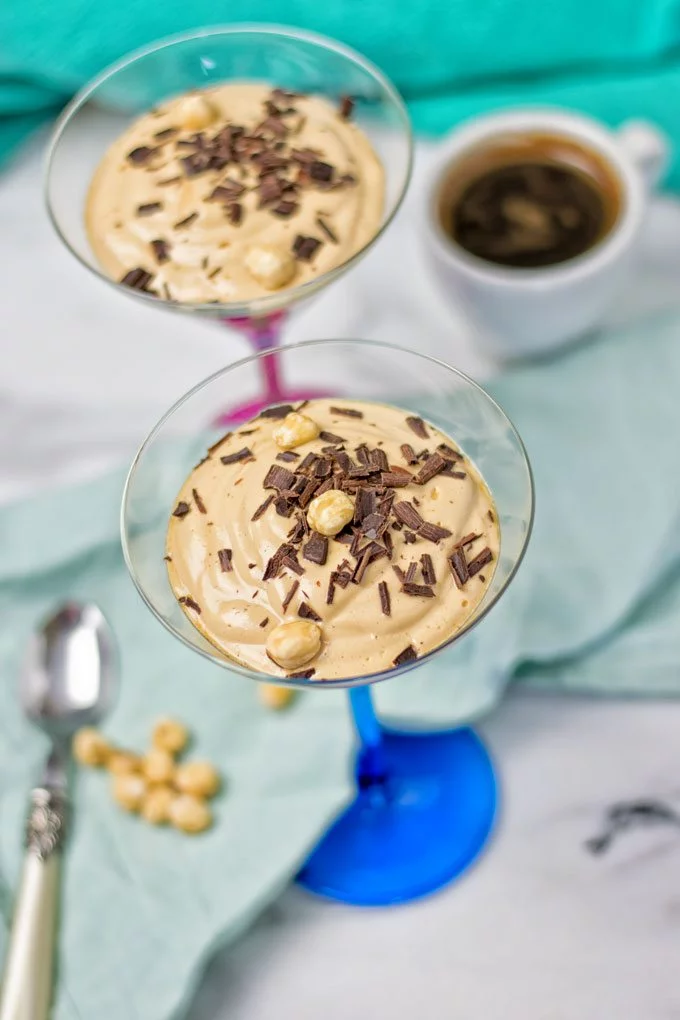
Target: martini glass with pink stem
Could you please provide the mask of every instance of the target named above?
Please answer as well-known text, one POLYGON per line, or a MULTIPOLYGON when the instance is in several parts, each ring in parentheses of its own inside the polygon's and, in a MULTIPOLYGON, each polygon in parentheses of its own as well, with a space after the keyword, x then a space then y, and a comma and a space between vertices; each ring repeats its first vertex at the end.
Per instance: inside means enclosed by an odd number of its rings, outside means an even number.
POLYGON ((182 312, 204 316, 242 332, 256 352, 271 351, 260 360, 261 394, 220 416, 225 423, 240 423, 270 404, 308 399, 319 393, 304 386, 291 389, 285 381, 277 352, 291 307, 321 290, 357 263, 383 233, 400 207, 410 179, 412 160, 412 137, 408 115, 399 93, 381 71, 358 53, 328 38, 290 28, 261 25, 232 27, 214 27, 165 39, 132 53, 111 66, 81 90, 63 112, 57 124, 47 158, 46 197, 50 219, 63 242, 81 264, 117 289, 142 301, 160 303, 182 312), (385 170, 385 191, 381 222, 373 237, 341 264, 299 285, 286 287, 246 302, 193 304, 175 302, 123 285, 107 275, 99 265, 86 235, 84 211, 92 177, 106 150, 136 118, 173 97, 192 90, 248 80, 326 99, 334 105, 345 95, 354 100, 353 119, 371 143, 385 170))

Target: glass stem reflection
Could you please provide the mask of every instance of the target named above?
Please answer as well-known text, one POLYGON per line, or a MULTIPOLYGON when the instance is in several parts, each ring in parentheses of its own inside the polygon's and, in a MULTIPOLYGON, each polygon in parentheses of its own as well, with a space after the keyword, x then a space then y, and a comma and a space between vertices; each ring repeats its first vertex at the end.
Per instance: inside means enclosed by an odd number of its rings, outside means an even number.
POLYGON ((360 744, 357 760, 356 771, 358 785, 361 789, 371 786, 382 785, 387 777, 381 727, 376 715, 372 698, 371 689, 368 685, 350 689, 349 694, 351 712, 360 744))

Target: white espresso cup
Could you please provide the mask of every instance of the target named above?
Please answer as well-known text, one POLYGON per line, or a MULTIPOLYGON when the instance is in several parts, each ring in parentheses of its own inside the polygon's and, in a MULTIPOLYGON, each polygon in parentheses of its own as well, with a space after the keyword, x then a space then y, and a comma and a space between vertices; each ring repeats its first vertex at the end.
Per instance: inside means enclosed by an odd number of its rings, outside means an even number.
POLYGON ((477 346, 495 357, 510 358, 538 354, 584 335, 598 326, 631 277, 639 247, 638 242, 647 203, 667 164, 669 145, 660 131, 646 122, 630 121, 614 132, 588 117, 556 109, 525 109, 476 118, 453 131, 439 146, 426 188, 425 240, 432 269, 438 283, 454 305, 468 311, 477 327, 477 346), (559 263, 535 268, 519 268, 500 265, 470 254, 444 230, 440 209, 442 189, 454 178, 456 165, 496 144, 504 144, 530 136, 560 138, 593 154, 618 183, 619 199, 618 215, 608 231, 591 247, 579 255, 559 263))

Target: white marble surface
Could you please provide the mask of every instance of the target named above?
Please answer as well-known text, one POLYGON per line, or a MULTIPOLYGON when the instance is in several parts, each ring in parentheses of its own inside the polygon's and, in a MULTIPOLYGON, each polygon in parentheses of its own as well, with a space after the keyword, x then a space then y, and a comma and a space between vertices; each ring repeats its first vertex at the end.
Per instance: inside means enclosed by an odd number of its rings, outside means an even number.
MULTIPOLYGON (((462 882, 419 904, 382 911, 354 910, 320 902, 292 889, 238 945, 220 955, 210 968, 191 1011, 191 1020, 319 1020, 383 1020, 441 1020, 680 1020, 680 987, 677 977, 680 936, 680 833, 670 828, 647 829, 624 835, 607 856, 596 858, 584 851, 584 840, 598 832, 604 808, 617 799, 655 796, 680 805, 680 703, 625 703, 514 694, 482 727, 503 772, 503 816, 492 850, 462 882)), ((0 298, 3 310, 3 354, 0 387, 0 501, 60 482, 92 475, 129 456, 147 427, 189 385, 246 350, 242 340, 213 326, 137 305, 89 276, 65 254, 50 231, 41 203, 40 146, 36 145, 0 179, 0 298)), ((387 339, 433 352, 482 377, 494 368, 475 352, 474 337, 462 318, 456 322, 424 274, 417 237, 418 180, 428 152, 422 150, 411 199, 401 218, 361 267, 300 313, 289 329, 289 339, 359 335, 387 339)), ((680 205, 659 199, 652 210, 644 243, 644 266, 615 315, 622 320, 649 308, 676 304, 680 241, 680 205)))

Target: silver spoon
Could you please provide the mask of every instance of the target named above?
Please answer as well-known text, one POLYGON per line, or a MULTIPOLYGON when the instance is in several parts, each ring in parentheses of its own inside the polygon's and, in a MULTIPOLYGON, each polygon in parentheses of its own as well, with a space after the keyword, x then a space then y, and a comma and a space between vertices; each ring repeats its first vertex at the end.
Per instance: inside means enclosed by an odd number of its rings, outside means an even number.
POLYGON ((32 791, 26 833, 26 851, 0 996, 0 1020, 45 1020, 50 1015, 59 882, 59 857, 65 833, 71 737, 79 727, 96 723, 111 705, 117 684, 117 668, 114 638, 107 622, 97 605, 68 603, 46 622, 30 641, 20 683, 20 696, 25 715, 51 738, 52 745, 41 784, 32 791))

